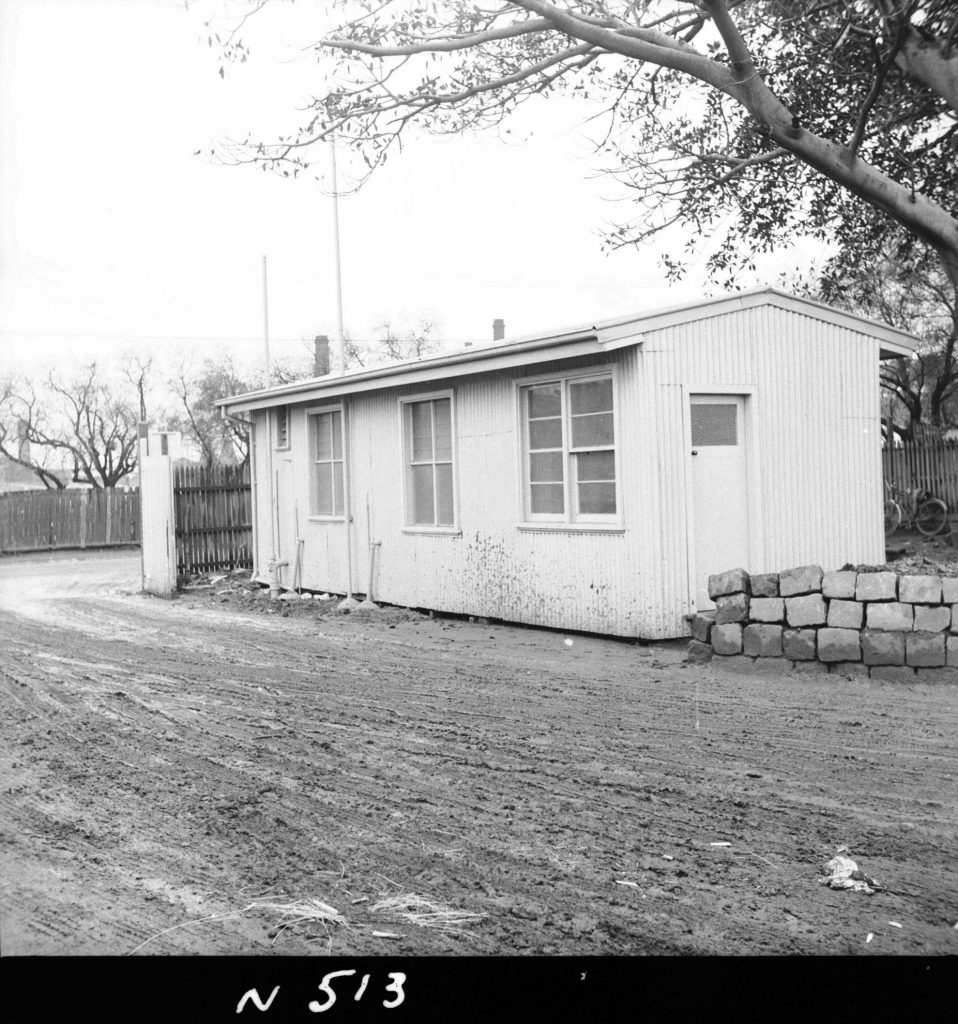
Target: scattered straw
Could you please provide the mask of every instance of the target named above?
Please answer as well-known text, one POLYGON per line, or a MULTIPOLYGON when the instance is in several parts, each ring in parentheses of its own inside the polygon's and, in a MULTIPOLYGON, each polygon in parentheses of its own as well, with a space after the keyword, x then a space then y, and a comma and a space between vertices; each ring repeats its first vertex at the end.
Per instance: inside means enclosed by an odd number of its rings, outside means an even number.
POLYGON ((150 942, 172 931, 192 925, 242 916, 257 911, 278 914, 279 918, 271 932, 274 940, 285 929, 301 923, 336 924, 348 926, 345 918, 333 907, 317 899, 288 900, 283 892, 267 896, 256 897, 249 904, 239 909, 179 923, 161 931, 147 938, 126 955, 132 956, 150 942))
POLYGON ((445 932, 463 932, 465 925, 474 923, 488 915, 453 909, 414 894, 401 894, 382 899, 370 907, 370 911, 376 913, 391 913, 403 918, 421 927, 435 928, 445 932))
POLYGON ((280 915, 272 930, 273 940, 285 929, 304 923, 319 924, 324 927, 328 924, 346 925, 346 920, 338 910, 316 898, 280 902, 275 899, 263 898, 249 905, 248 910, 258 910, 280 915))

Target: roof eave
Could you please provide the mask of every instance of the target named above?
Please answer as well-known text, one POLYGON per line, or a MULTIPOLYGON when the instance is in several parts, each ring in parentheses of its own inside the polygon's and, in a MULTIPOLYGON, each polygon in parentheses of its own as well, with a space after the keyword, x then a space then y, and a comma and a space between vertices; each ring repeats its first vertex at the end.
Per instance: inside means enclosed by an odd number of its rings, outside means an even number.
POLYGON ((914 347, 909 347, 884 340, 879 342, 880 346, 879 354, 881 359, 898 359, 911 357, 915 351, 914 347))
POLYGON ((216 405, 230 413, 244 412, 297 402, 304 402, 440 379, 497 370, 550 359, 564 359, 603 353, 594 330, 579 334, 568 334, 464 352, 374 369, 354 374, 316 378, 217 400, 216 405))

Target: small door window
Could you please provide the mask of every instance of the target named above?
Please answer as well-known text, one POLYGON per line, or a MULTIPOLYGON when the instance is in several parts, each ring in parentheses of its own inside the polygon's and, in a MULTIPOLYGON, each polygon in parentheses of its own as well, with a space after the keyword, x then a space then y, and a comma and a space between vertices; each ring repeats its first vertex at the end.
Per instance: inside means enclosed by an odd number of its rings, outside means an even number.
POLYGON ((691 442, 694 447, 719 446, 737 446, 737 405, 728 403, 696 403, 691 404, 691 442))

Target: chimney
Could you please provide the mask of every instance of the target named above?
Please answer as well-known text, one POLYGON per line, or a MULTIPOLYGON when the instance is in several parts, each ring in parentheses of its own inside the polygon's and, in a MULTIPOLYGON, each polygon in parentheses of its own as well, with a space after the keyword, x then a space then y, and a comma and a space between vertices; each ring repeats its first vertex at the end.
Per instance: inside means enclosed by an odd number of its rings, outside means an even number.
POLYGON ((28 422, 22 418, 18 418, 18 456, 20 460, 27 463, 31 463, 31 448, 28 433, 28 422))
POLYGON ((505 335, 505 329, 504 320, 499 318, 493 320, 493 341, 503 340, 505 335))
POLYGON ((324 335, 315 336, 314 345, 314 376, 319 377, 330 374, 329 340, 328 336, 324 335))

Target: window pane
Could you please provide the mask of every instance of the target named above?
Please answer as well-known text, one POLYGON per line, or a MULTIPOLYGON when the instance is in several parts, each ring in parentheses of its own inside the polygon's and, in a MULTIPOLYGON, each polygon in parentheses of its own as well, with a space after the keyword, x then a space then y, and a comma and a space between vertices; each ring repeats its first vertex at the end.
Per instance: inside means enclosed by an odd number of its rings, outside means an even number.
POLYGON ((564 510, 563 486, 559 484, 534 484, 530 485, 531 506, 530 511, 537 514, 562 514, 564 510))
POLYGON ((541 453, 530 453, 530 481, 535 482, 562 482, 564 478, 563 469, 563 457, 561 452, 543 452, 541 453))
POLYGON ((333 479, 333 505, 331 514, 340 515, 344 514, 345 503, 344 500, 344 486, 343 463, 335 463, 331 466, 333 479))
POLYGON ((562 424, 560 418, 529 421, 529 445, 531 450, 562 448, 562 424))
POLYGON ((552 417, 561 415, 561 384, 553 383, 528 389, 528 414, 530 418, 552 417))
POLYGON ((612 384, 611 377, 606 379, 574 383, 570 386, 571 408, 572 414, 589 413, 611 411, 613 407, 612 384))
POLYGON ((432 433, 432 411, 430 402, 419 402, 410 404, 412 447, 412 461, 430 461, 433 456, 432 433))
POLYGON ((691 404, 691 442, 693 446, 733 446, 737 444, 737 408, 735 404, 720 403, 699 404, 691 404))
POLYGON ((614 444, 614 435, 613 414, 609 412, 573 417, 572 422, 572 447, 592 447, 610 445, 614 444))
POLYGON ((334 513, 332 486, 332 467, 330 463, 316 465, 315 471, 315 514, 330 515, 334 513))
POLYGON ((332 446, 333 458, 338 459, 342 459, 343 455, 342 446, 342 415, 340 411, 335 411, 328 414, 323 418, 328 418, 330 422, 330 431, 332 435, 332 446))
POLYGON ((436 479, 437 503, 438 509, 435 521, 437 525, 452 526, 454 522, 453 477, 451 464, 442 464, 435 467, 436 479))
POLYGON ((433 465, 416 465, 411 467, 412 479, 412 512, 414 525, 434 525, 433 470, 433 465))
POLYGON ((575 456, 577 461, 576 466, 578 481, 615 481, 615 461, 614 452, 607 452, 596 452, 580 453, 575 456))
POLYGON ((451 403, 449 399, 441 399, 433 402, 435 418, 435 460, 440 461, 452 461, 451 413, 451 403))
POLYGON ((329 414, 323 414, 315 417, 316 441, 316 453, 315 458, 318 460, 328 460, 332 458, 331 420, 329 414))
POLYGON ((616 508, 615 483, 580 483, 578 487, 579 505, 579 514, 615 514, 616 508))

